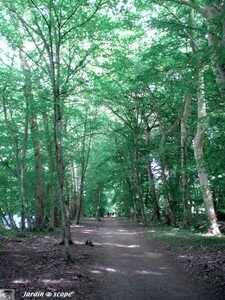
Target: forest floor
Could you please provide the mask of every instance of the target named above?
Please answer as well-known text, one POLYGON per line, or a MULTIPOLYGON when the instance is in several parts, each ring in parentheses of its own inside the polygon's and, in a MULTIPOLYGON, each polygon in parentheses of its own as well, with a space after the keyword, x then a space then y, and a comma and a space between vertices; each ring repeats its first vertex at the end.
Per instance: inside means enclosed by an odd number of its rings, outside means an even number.
POLYGON ((93 219, 84 219, 79 226, 71 226, 74 243, 71 247, 71 253, 74 259, 74 263, 66 263, 64 259, 63 247, 59 245, 59 232, 43 235, 29 235, 25 238, 14 237, 0 237, 0 288, 15 289, 17 300, 24 299, 60 299, 127 300, 164 299, 221 300, 225 298, 224 287, 225 255, 219 246, 225 242, 223 237, 218 243, 212 239, 213 246, 207 242, 209 238, 194 238, 194 235, 178 230, 154 228, 143 228, 129 221, 108 217, 98 223, 93 219), (84 243, 91 238, 94 247, 89 246, 84 243))

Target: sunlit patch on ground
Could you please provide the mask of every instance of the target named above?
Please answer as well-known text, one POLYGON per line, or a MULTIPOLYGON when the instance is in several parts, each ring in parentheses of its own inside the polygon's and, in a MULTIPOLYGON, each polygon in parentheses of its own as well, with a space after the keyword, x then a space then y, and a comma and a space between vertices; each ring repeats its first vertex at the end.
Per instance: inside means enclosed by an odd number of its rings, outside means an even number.
POLYGON ((21 279, 17 279, 17 280, 12 281, 12 283, 21 284, 26 284, 30 283, 30 280, 21 279))
POLYGON ((95 243, 95 245, 100 245, 100 246, 104 245, 109 246, 123 248, 132 248, 130 249, 135 248, 140 248, 140 245, 135 244, 133 245, 129 245, 113 243, 109 243, 105 242, 107 243, 95 243))
POLYGON ((136 274, 147 275, 162 275, 162 273, 150 271, 148 270, 149 271, 143 270, 139 270, 135 271, 136 274))
POLYGON ((69 280, 64 280, 66 279, 62 278, 57 280, 53 279, 44 279, 39 281, 45 284, 60 284, 58 285, 65 283, 73 283, 73 281, 69 280))
POLYGON ((91 270, 90 272, 94 274, 102 274, 102 272, 98 270, 91 270))
POLYGON ((152 253, 148 252, 150 253, 137 254, 133 254, 127 253, 121 254, 124 256, 133 257, 142 258, 140 257, 145 258, 147 258, 145 257, 150 258, 157 258, 161 257, 161 254, 157 253, 152 253))

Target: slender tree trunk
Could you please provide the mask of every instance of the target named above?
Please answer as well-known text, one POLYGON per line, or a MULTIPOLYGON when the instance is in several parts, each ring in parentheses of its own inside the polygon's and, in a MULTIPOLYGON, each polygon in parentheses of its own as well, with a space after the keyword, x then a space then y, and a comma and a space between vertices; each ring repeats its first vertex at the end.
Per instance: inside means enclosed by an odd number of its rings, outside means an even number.
POLYGON ((26 218, 27 222, 28 230, 32 230, 34 228, 32 220, 28 214, 27 213, 26 218))
POLYGON ((11 225, 9 221, 5 215, 2 211, 1 209, 0 211, 0 216, 3 222, 4 226, 8 226, 6 227, 11 228, 11 225))
POLYGON ((81 181, 80 186, 78 199, 76 207, 76 213, 75 220, 75 224, 79 224, 80 220, 81 213, 83 202, 84 186, 84 181, 85 177, 83 173, 81 176, 81 181))
POLYGON ((52 86, 54 109, 54 141, 55 151, 56 171, 58 180, 60 195, 61 212, 62 220, 62 230, 63 235, 61 244, 64 244, 66 257, 66 261, 73 261, 69 249, 69 244, 72 244, 71 236, 69 215, 68 204, 66 197, 66 191, 65 170, 63 150, 62 144, 63 124, 62 125, 63 117, 63 102, 60 96, 60 42, 59 37, 54 28, 55 44, 55 61, 54 58, 54 53, 52 49, 53 45, 51 45, 51 50, 49 54, 50 63, 52 74, 51 73, 52 86))
POLYGON ((134 137, 134 146, 135 144, 134 158, 135 167, 134 174, 134 180, 136 188, 137 195, 140 205, 141 209, 141 213, 143 224, 146 225, 147 223, 146 212, 143 194, 142 191, 140 174, 140 170, 139 151, 138 147, 139 141, 139 132, 138 119, 136 116, 134 124, 134 133, 133 131, 134 137))
POLYGON ((71 219, 74 219, 76 215, 76 204, 77 194, 77 190, 76 173, 75 164, 73 164, 71 169, 72 177, 72 188, 73 186, 72 198, 70 202, 70 211, 71 219))
POLYGON ((36 200, 35 205, 36 209, 35 216, 35 229, 38 230, 43 230, 45 225, 44 222, 44 208, 43 204, 44 198, 44 192, 42 174, 43 173, 42 160, 41 145, 40 145, 38 129, 38 124, 36 115, 32 117, 31 126, 31 130, 33 134, 33 136, 35 151, 36 172, 36 200))
POLYGON ((174 209, 175 200, 174 199, 171 190, 170 176, 170 172, 165 153, 166 134, 162 128, 162 130, 163 134, 160 146, 161 150, 161 164, 164 186, 166 215, 166 221, 165 219, 166 224, 167 224, 171 226, 176 226, 176 219, 174 209))
POLYGON ((30 70, 26 58, 22 53, 20 50, 20 59, 22 68, 24 75, 25 80, 24 95, 26 105, 26 109, 25 124, 23 134, 23 141, 22 145, 21 162, 19 168, 20 185, 21 205, 21 234, 24 235, 25 231, 26 209, 26 201, 27 203, 26 196, 25 177, 26 173, 25 168, 25 162, 27 151, 28 130, 29 124, 29 112, 30 87, 31 89, 29 78, 29 74, 30 70))
POLYGON ((7 220, 1 210, 0 211, 0 228, 5 228, 7 225, 8 220, 7 220))
MULTIPOLYGON (((28 102, 26 101, 26 112, 25 123, 23 135, 22 152, 20 157, 19 149, 18 132, 14 127, 15 126, 11 127, 9 122, 8 115, 8 110, 6 101, 4 95, 4 90, 2 95, 3 105, 3 109, 5 121, 9 135, 13 135, 15 141, 14 145, 15 153, 15 158, 17 163, 18 171, 18 175, 20 184, 19 189, 20 187, 21 212, 20 217, 21 215, 21 226, 20 224, 21 235, 24 235, 25 231, 26 209, 26 203, 25 182, 25 165, 24 159, 25 161, 27 147, 28 129, 28 102)), ((27 101, 26 94, 26 89, 24 89, 25 99, 27 101)), ((7 163, 6 166, 11 169, 8 165, 7 163)), ((11 115, 11 111, 9 114, 11 115)))
POLYGON ((157 196, 156 191, 155 184, 155 180, 154 175, 152 171, 152 165, 151 167, 152 161, 153 160, 149 159, 148 168, 148 173, 150 185, 150 193, 152 200, 152 208, 153 212, 152 219, 158 221, 160 220, 160 210, 157 196))
POLYGON ((18 229, 12 214, 9 213, 8 215, 11 227, 10 225, 10 227, 13 229, 18 229))
MULTIPOLYGON (((54 135, 55 143, 56 163, 56 167, 59 184, 60 190, 60 196, 61 210, 62 218, 63 232, 63 236, 62 243, 65 244, 66 249, 70 243, 72 243, 71 237, 69 217, 67 205, 66 193, 65 170, 63 154, 62 143, 62 113, 61 108, 62 110, 58 97, 59 99, 59 94, 56 90, 55 92, 54 115, 54 135)), ((67 252, 68 248, 66 251, 67 252)))
POLYGON ((195 140, 194 153, 197 164, 198 171, 198 175, 203 196, 205 207, 207 217, 210 229, 213 234, 220 234, 220 232, 214 207, 212 193, 210 188, 210 184, 206 167, 203 154, 203 149, 205 130, 205 124, 207 116, 206 109, 206 102, 204 90, 205 89, 204 84, 204 73, 202 69, 199 73, 199 81, 198 104, 198 120, 197 131, 195 140))
MULTIPOLYGON (((31 120, 31 130, 33 134, 34 146, 35 150, 36 172, 36 200, 35 205, 36 209, 35 216, 35 228, 38 230, 42 230, 44 227, 44 214, 43 203, 44 193, 42 177, 42 173, 41 148, 39 139, 38 128, 37 118, 34 113, 31 120)), ((32 92, 32 84, 30 80, 30 68, 25 56, 20 51, 20 58, 23 71, 25 79, 25 94, 24 92, 26 103, 26 108, 28 109, 30 100, 34 100, 32 92)), ((24 185, 24 171, 25 173, 24 164, 20 168, 20 173, 22 184, 21 183, 22 206, 24 211, 24 201, 25 196, 24 185)), ((23 147, 22 158, 25 158, 26 154, 27 140, 27 136, 28 128, 26 128, 27 124, 26 124, 24 131, 24 143, 23 147)), ((28 113, 27 111, 26 123, 28 122, 29 118, 28 117, 28 113)), ((26 218, 23 214, 22 219, 26 218)), ((22 224, 22 228, 25 225, 22 224)))
MULTIPOLYGON (((148 164, 148 174, 150 189, 150 195, 152 202, 152 219, 158 221, 160 220, 160 212, 158 200, 156 192, 154 174, 152 170, 152 161, 150 155, 149 156, 148 161, 147 166, 148 164)), ((143 112, 142 117, 143 119, 145 124, 146 136, 146 143, 149 149, 150 149, 151 141, 151 129, 148 123, 148 121, 143 112)))
POLYGON ((42 115, 44 125, 45 133, 45 138, 47 150, 48 158, 48 165, 50 176, 49 196, 50 200, 51 207, 50 212, 50 229, 54 230, 54 228, 59 226, 58 209, 57 210, 56 199, 57 195, 56 191, 57 187, 56 169, 55 164, 53 152, 53 143, 50 132, 49 126, 49 122, 47 114, 44 112, 42 115))
POLYGON ((191 214, 190 199, 189 192, 188 179, 187 168, 188 164, 187 157, 188 157, 187 152, 187 128, 188 110, 190 102, 192 97, 189 93, 186 93, 184 97, 184 107, 182 116, 181 121, 181 169, 182 175, 181 173, 182 189, 182 196, 184 212, 184 218, 183 222, 185 227, 189 227, 191 223, 191 214))
POLYGON ((100 189, 99 184, 97 184, 96 189, 96 220, 99 221, 100 221, 100 189))
POLYGON ((164 158, 164 161, 162 165, 162 170, 164 183, 165 191, 165 196, 166 204, 165 202, 166 212, 166 220, 167 225, 174 226, 176 226, 176 219, 174 211, 174 201, 170 188, 170 173, 169 168, 164 158))
POLYGON ((84 130, 82 142, 81 147, 81 177, 80 182, 79 197, 77 202, 76 211, 75 223, 78 224, 80 220, 80 217, 83 203, 84 193, 84 185, 86 174, 86 172, 89 160, 90 154, 90 150, 91 146, 92 136, 90 136, 88 142, 86 146, 87 132, 88 113, 88 109, 87 107, 85 114, 84 130))
POLYGON ((22 164, 19 169, 20 169, 20 174, 19 172, 20 178, 20 188, 21 206, 21 233, 23 236, 25 232, 25 228, 26 210, 26 201, 25 184, 25 168, 22 164))

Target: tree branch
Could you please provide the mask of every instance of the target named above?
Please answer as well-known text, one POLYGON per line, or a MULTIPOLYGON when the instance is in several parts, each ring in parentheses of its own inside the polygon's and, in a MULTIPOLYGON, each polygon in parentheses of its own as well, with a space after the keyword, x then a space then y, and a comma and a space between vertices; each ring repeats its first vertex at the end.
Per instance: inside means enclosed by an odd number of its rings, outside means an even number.
POLYGON ((11 43, 28 57, 36 66, 40 67, 45 74, 49 75, 45 68, 43 67, 28 54, 23 48, 13 41, 13 39, 9 36, 3 33, 1 34, 8 39, 11 43))
POLYGON ((172 2, 183 5, 187 6, 193 9, 198 12, 205 18, 207 17, 205 9, 200 6, 197 4, 190 1, 182 0, 165 0, 168 2, 172 2))

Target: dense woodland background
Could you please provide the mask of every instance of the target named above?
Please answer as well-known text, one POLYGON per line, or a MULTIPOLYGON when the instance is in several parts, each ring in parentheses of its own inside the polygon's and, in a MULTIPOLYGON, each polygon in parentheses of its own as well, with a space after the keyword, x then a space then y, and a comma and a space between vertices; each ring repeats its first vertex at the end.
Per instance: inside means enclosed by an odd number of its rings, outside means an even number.
POLYGON ((225 200, 224 191, 225 169, 224 151, 225 145, 224 99, 225 87, 225 13, 223 1, 209 0, 138 1, 132 0, 108 1, 98 0, 1 0, 0 7, 0 183, 0 225, 20 229, 22 234, 28 229, 42 230, 46 228, 52 229, 63 224, 63 242, 66 246, 71 242, 70 231, 71 219, 78 223, 82 215, 101 217, 110 212, 139 219, 142 223, 159 222, 168 225, 209 229, 214 234, 220 234, 217 219, 225 216, 225 200))

